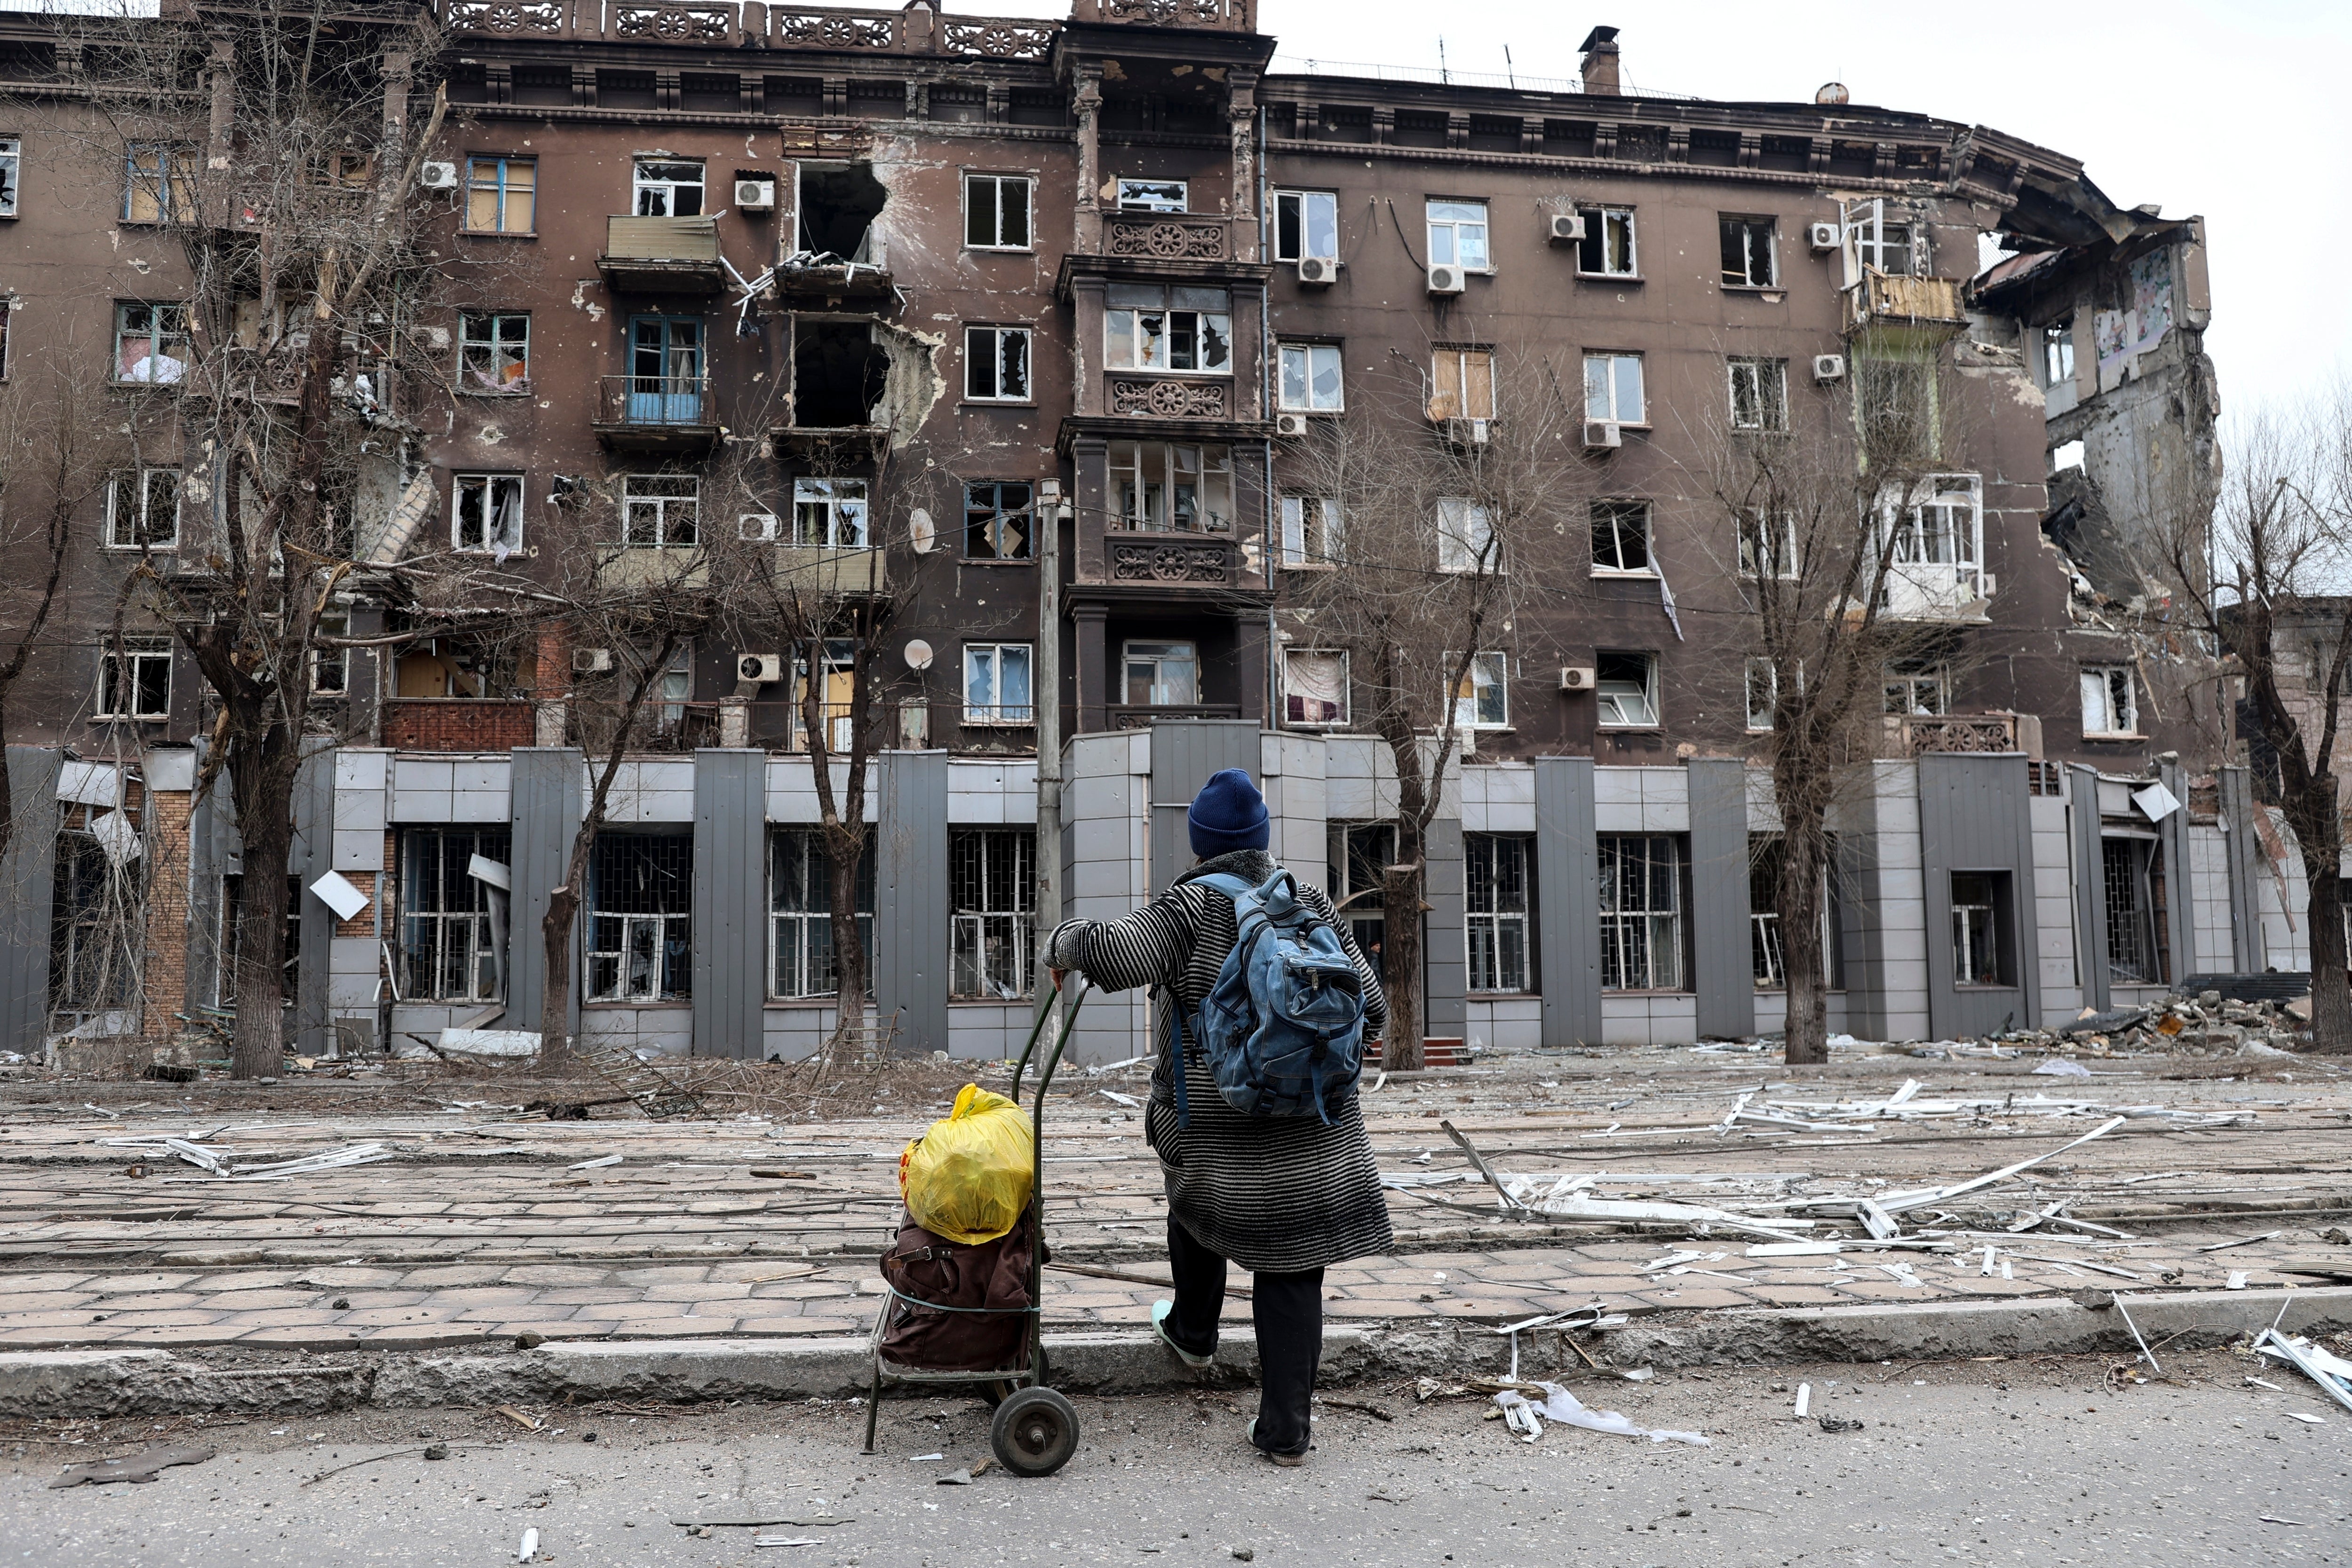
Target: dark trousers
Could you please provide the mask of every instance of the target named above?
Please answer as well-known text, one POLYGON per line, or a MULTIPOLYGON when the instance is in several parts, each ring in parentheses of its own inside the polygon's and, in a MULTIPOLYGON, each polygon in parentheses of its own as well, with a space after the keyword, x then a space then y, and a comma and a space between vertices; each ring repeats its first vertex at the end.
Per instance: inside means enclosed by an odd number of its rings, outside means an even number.
MULTIPOLYGON (((1323 1269, 1290 1273, 1256 1272, 1252 1279, 1253 1313, 1261 1368, 1261 1397, 1255 1437, 1255 1445, 1270 1454, 1302 1454, 1311 1446, 1310 1401, 1319 1362, 1323 1269)), ((1171 1214, 1167 1228, 1175 1300, 1165 1326, 1171 1339, 1188 1353, 1205 1355, 1213 1352, 1226 1286, 1227 1260, 1200 1242, 1171 1214)))

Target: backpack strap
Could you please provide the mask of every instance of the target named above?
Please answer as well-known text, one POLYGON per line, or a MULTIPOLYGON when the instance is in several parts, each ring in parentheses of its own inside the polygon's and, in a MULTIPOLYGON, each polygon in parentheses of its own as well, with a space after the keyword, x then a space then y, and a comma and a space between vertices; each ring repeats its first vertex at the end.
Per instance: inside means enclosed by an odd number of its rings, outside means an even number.
MULTIPOLYGON (((1174 1045, 1173 1079, 1180 1129, 1189 1127, 1189 1108, 1186 1078, 1189 1040, 1184 1026, 1182 1004, 1171 988, 1165 988, 1170 1005, 1174 1045)), ((1154 987, 1152 996, 1156 998, 1164 988, 1154 987)))

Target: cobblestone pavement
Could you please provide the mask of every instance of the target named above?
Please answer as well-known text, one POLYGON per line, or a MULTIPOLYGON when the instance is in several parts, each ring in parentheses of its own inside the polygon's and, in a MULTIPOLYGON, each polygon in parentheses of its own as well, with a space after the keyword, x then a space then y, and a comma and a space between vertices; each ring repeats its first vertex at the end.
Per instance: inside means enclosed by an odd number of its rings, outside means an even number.
MULTIPOLYGON (((2352 1249, 2322 1239, 2352 1212, 2352 1080, 2320 1064, 2292 1061, 2261 1080, 2171 1074, 2165 1061, 2099 1063, 2092 1079, 2025 1076, 2032 1061, 1930 1062, 1876 1053, 1811 1071, 1687 1051, 1527 1057, 1387 1082, 1366 1100, 1382 1171, 1435 1185, 1390 1192, 1396 1251, 1329 1270, 1327 1310, 1335 1320, 1514 1320, 1600 1298, 1631 1312, 2041 1294, 2327 1282, 2314 1268, 2352 1268, 2352 1249), (1675 1222, 1507 1220, 1439 1124, 1449 1119, 1507 1176, 1591 1176, 1587 1195, 1738 1206, 1800 1193, 1870 1192, 1961 1179, 2059 1148, 2107 1118, 2018 1110, 2040 1093, 2120 1108, 2233 1114, 2237 1124, 2192 1130, 2143 1113, 2095 1141, 1937 1211, 1906 1214, 1906 1249, 1855 1250, 1859 1226, 1837 1256, 1749 1255, 1754 1238, 1675 1222), (1802 1102, 1882 1101, 1913 1080, 1913 1101, 1999 1100, 1974 1114, 1864 1119, 1823 1134, 1724 1122, 1741 1092, 1802 1102), (2012 1236, 2008 1228, 2071 1196, 2065 1218, 2012 1236)), ((305 1117, 291 1089, 269 1114, 196 1113, 163 1086, 114 1086, 103 1114, 80 1104, 89 1086, 39 1085, 0 1094, 0 1350, 80 1346, 422 1349, 528 1333, 556 1339, 842 1334, 867 1327, 881 1291, 874 1261, 896 1218, 895 1163, 902 1143, 947 1107, 930 1101, 834 1123, 508 1120, 480 1102, 439 1110, 387 1093, 385 1110, 305 1117), (394 1158, 283 1180, 229 1180, 123 1139, 191 1138, 249 1162, 382 1143, 394 1158)), ((1140 1138, 1139 1075, 1085 1078, 1047 1111, 1048 1325, 1143 1324, 1166 1265, 1158 1166, 1140 1138)))

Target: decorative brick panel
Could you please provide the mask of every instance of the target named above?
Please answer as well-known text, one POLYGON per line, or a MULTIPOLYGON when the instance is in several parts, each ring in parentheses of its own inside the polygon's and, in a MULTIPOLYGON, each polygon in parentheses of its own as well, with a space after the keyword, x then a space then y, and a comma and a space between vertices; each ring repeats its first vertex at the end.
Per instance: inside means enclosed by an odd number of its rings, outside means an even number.
POLYGON ((403 698, 387 700, 383 704, 382 744, 393 749, 430 752, 501 751, 535 745, 535 705, 530 702, 455 698, 403 698))

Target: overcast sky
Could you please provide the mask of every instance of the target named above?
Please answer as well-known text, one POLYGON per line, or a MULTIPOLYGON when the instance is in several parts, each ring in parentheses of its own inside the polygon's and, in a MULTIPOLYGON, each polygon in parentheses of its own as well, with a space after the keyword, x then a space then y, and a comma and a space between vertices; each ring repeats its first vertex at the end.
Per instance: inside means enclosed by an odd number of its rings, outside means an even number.
MULTIPOLYGON (((1686 0, 1669 5, 1562 6, 1528 0, 1435 5, 1402 0, 1261 0, 1260 27, 1280 38, 1280 57, 1434 68, 1441 30, 1452 69, 1500 76, 1506 46, 1520 78, 1574 78, 1578 46, 1592 24, 1618 25, 1626 76, 1635 87, 1715 99, 1809 101, 1824 80, 1846 82, 1854 100, 1987 125, 2082 160, 2089 177, 2120 206, 2159 202, 2166 215, 2206 215, 2215 312, 2207 340, 2228 412, 2300 396, 2352 370, 2352 4, 2345 0, 2064 0, 2022 5, 1980 0, 1964 6, 1870 5, 1812 0, 1686 0)), ((944 10, 1049 16, 1069 14, 1057 0, 949 0, 944 10)))

